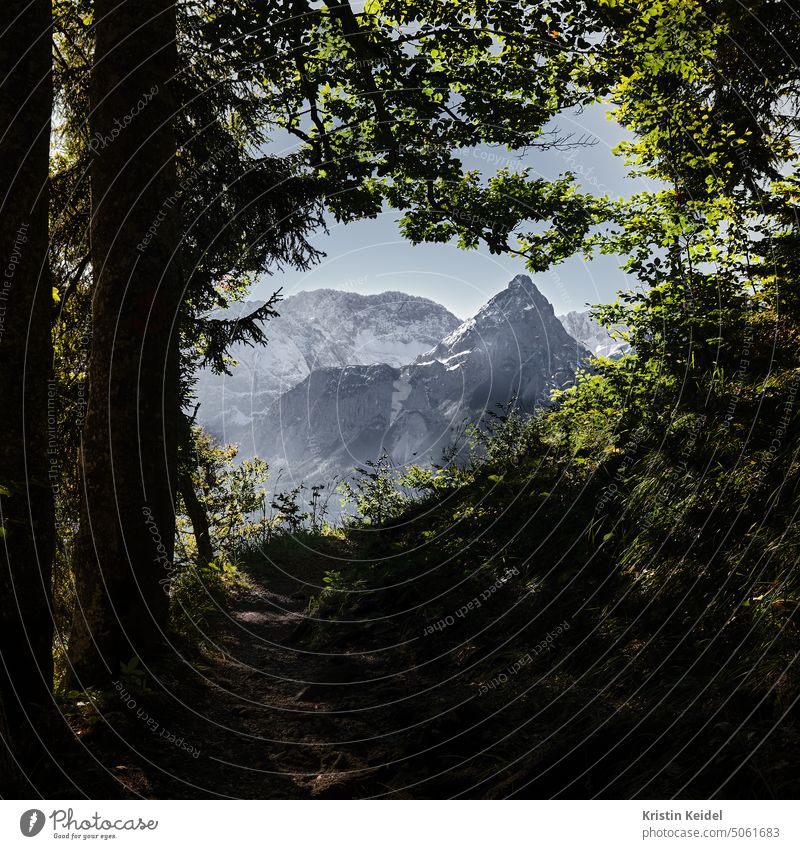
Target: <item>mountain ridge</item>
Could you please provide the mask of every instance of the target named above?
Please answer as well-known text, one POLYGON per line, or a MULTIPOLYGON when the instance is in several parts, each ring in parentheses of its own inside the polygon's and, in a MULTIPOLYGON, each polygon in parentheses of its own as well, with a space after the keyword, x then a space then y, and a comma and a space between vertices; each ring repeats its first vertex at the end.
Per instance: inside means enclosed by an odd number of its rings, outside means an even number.
MULTIPOLYGON (((221 441, 240 443, 244 456, 257 452, 252 437, 252 423, 255 416, 266 411, 278 397, 298 384, 316 368, 385 362, 398 366, 411 361, 460 324, 460 319, 432 300, 395 291, 372 295, 328 289, 301 292, 286 298, 279 305, 280 316, 263 325, 268 341, 266 346, 235 345, 230 354, 237 362, 230 375, 214 375, 206 369, 199 376, 194 390, 199 402, 198 422, 221 441)), ((228 318, 250 313, 264 302, 248 301, 236 305, 223 313, 228 318)))
MULTIPOLYGON (((291 296, 281 303, 282 315, 266 324, 267 346, 234 352, 242 357, 231 378, 220 377, 200 387, 200 422, 223 442, 239 442, 241 457, 261 455, 294 480, 318 481, 344 474, 386 451, 396 463, 438 462, 466 423, 479 421, 487 412, 514 400, 525 412, 548 402, 549 390, 571 384, 577 365, 592 354, 617 355, 624 351, 586 311, 556 316, 553 306, 528 275, 519 274, 464 322, 432 300, 393 290, 373 295, 329 289, 307 290, 291 296)), ((264 302, 247 300, 231 308, 236 316, 250 312, 264 302)))
POLYGON ((527 275, 518 275, 477 313, 408 365, 396 367, 385 364, 357 365, 313 370, 301 383, 281 395, 267 411, 255 417, 253 428, 257 452, 288 473, 293 480, 319 481, 334 475, 344 475, 365 461, 387 453, 396 464, 438 462, 466 423, 478 422, 489 411, 514 400, 526 412, 548 401, 549 389, 567 386, 574 378, 576 367, 590 352, 569 335, 555 315, 553 307, 527 275))

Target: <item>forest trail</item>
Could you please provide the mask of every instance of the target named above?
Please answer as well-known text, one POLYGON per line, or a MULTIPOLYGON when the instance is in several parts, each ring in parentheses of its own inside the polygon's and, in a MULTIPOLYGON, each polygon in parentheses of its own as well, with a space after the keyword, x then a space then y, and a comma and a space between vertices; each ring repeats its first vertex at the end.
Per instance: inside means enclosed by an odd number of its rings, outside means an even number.
MULTIPOLYGON (((335 601, 326 603, 327 624, 314 621, 312 600, 323 590, 325 573, 338 571, 356 552, 343 543, 315 551, 295 549, 275 563, 260 562, 244 571, 242 580, 206 624, 204 646, 159 667, 146 693, 134 694, 134 704, 116 695, 85 740, 103 763, 117 764, 111 771, 122 795, 149 798, 405 798, 502 797, 544 798, 561 793, 581 798, 606 787, 624 761, 638 752, 638 741, 627 739, 629 724, 622 718, 620 731, 599 738, 579 728, 571 740, 563 725, 564 715, 578 714, 586 696, 562 672, 550 680, 543 676, 525 698, 519 698, 526 678, 522 671, 489 696, 478 696, 478 687, 520 653, 508 640, 506 616, 469 624, 482 635, 463 641, 447 632, 450 641, 421 638, 424 620, 416 609, 385 615, 386 595, 349 603, 340 619, 335 601), (129 742, 125 751, 119 747, 120 736, 129 742), (570 704, 562 697, 574 693, 570 704)), ((550 667, 550 656, 542 655, 541 673, 550 667)), ((522 667, 533 676, 535 662, 522 667)), ((520 622, 530 616, 519 606, 520 622)))
MULTIPOLYGON (((586 639, 594 620, 578 621, 539 653, 543 634, 556 635, 564 603, 542 622, 540 611, 552 606, 543 592, 523 596, 510 580, 470 619, 459 620, 439 634, 425 636, 433 612, 424 605, 411 562, 404 562, 406 595, 399 583, 360 597, 370 577, 366 550, 338 541, 289 553, 251 564, 205 624, 203 646, 172 647, 170 660, 149 671, 147 682, 126 675, 123 690, 103 695, 94 718, 74 729, 102 769, 81 774, 79 793, 65 788, 62 798, 251 798, 255 799, 472 798, 663 798, 679 778, 685 798, 751 795, 759 771, 743 767, 731 780, 728 765, 748 758, 747 739, 733 741, 720 758, 718 741, 697 745, 715 724, 739 722, 752 711, 755 697, 730 707, 725 692, 700 709, 663 708, 660 693, 676 684, 665 677, 650 700, 638 696, 647 667, 631 665, 632 674, 609 687, 608 639, 586 639), (336 592, 327 592, 321 609, 316 601, 327 574, 349 574, 350 587, 340 603, 336 592)), ((776 783, 756 785, 763 794, 780 796, 797 779, 793 765, 777 746, 766 754, 775 766, 776 783)), ((718 666, 712 661, 683 689, 689 706, 696 700, 695 681, 714 682, 718 666)), ((480 578, 446 598, 439 609, 457 610, 481 584, 480 578)), ((675 658, 670 641, 665 643, 673 674, 682 680, 691 657, 675 658)), ((445 573, 424 583, 427 595, 446 589, 452 574, 445 573)), ((653 642, 652 669, 661 662, 660 646, 653 642)), ((767 714, 754 727, 759 734, 773 722, 767 714)))
POLYGON ((251 571, 210 623, 201 657, 188 659, 159 677, 161 692, 138 696, 132 691, 136 705, 112 708, 105 718, 113 728, 120 721, 131 748, 113 774, 134 795, 156 798, 230 797, 235 798, 360 798, 386 793, 389 789, 381 779, 398 750, 386 732, 414 714, 397 701, 407 695, 402 676, 393 675, 385 653, 309 650, 303 644, 309 628, 304 615, 310 598, 320 592, 324 571, 336 565, 317 555, 292 575, 272 566, 251 571))

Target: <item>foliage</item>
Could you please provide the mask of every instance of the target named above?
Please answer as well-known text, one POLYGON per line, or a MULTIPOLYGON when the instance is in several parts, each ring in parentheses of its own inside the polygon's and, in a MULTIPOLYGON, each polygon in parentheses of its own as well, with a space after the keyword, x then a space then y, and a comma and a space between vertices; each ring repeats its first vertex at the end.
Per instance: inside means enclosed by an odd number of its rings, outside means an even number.
POLYGON ((498 410, 487 410, 481 423, 470 427, 472 452, 477 452, 493 468, 501 465, 514 466, 525 456, 542 447, 541 419, 539 415, 530 416, 521 410, 514 398, 505 405, 498 405, 498 410))
POLYGON ((181 562, 173 572, 170 587, 170 616, 172 628, 185 639, 193 643, 201 643, 207 640, 212 615, 224 606, 226 595, 239 585, 242 579, 235 564, 230 562, 225 562, 220 565, 212 562, 206 566, 200 566, 193 562, 181 562))
POLYGON ((272 502, 272 507, 278 512, 274 520, 278 527, 283 527, 290 534, 296 534, 311 517, 311 513, 302 509, 299 499, 306 487, 301 484, 288 491, 276 493, 272 502))
POLYGON ((342 508, 352 504, 356 509, 358 514, 366 524, 379 526, 399 516, 403 509, 407 504, 407 497, 399 488, 400 475, 388 455, 384 454, 376 460, 367 461, 365 466, 357 469, 351 481, 344 481, 339 484, 339 490, 342 495, 342 508))
MULTIPOLYGON (((232 445, 220 446, 201 427, 193 426, 192 433, 195 455, 195 464, 191 480, 208 521, 212 546, 222 564, 234 561, 239 547, 263 533, 264 521, 255 517, 263 503, 265 483, 268 477, 268 463, 258 458, 237 462, 238 448, 232 445)), ((182 564, 194 562, 196 551, 189 516, 181 515, 178 524, 178 541, 182 564)))
POLYGON ((552 182, 533 177, 529 171, 486 176, 465 166, 464 158, 480 143, 516 149, 566 149, 586 142, 548 126, 560 110, 590 102, 594 97, 591 58, 598 48, 593 38, 602 31, 602 14, 593 5, 556 0, 512 7, 496 0, 474 7, 439 1, 421 5, 399 1, 354 8, 348 3, 320 4, 281 2, 271 4, 201 3, 197 31, 213 55, 224 54, 239 78, 248 82, 271 107, 270 121, 299 140, 298 159, 312 178, 326 206, 340 222, 378 215, 385 203, 406 213, 401 226, 412 241, 457 241, 467 249, 484 242, 491 252, 519 251, 537 269, 567 256, 579 246, 596 218, 605 216, 605 201, 580 194, 570 174, 552 182), (544 236, 531 222, 553 225, 544 236))

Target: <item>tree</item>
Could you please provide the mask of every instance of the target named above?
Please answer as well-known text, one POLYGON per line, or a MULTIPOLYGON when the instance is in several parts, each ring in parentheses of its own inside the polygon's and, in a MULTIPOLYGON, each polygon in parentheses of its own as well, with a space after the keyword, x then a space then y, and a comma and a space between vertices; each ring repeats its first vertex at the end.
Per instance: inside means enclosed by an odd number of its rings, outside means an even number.
POLYGON ((69 659, 74 680, 81 686, 108 681, 131 655, 150 656, 162 646, 169 605, 161 583, 168 571, 174 545, 179 376, 179 313, 183 298, 180 247, 180 208, 176 165, 174 76, 177 68, 175 3, 168 0, 97 0, 94 9, 95 48, 90 90, 92 323, 92 340, 86 420, 81 448, 82 502, 74 565, 78 604, 69 643, 69 659), (164 549, 154 544, 157 534, 164 549))
POLYGON ((62 513, 73 516, 78 489, 83 503, 73 560, 79 596, 69 653, 84 683, 103 678, 135 650, 126 633, 136 637, 137 652, 163 643, 158 632, 166 626, 164 569, 171 563, 176 495, 188 478, 177 470, 180 445, 184 457, 192 454, 183 412, 191 400, 191 373, 202 363, 224 370, 226 348, 237 341, 256 343, 266 339, 259 323, 274 313, 273 302, 233 322, 211 314, 246 293, 251 277, 287 262, 302 269, 318 256, 305 237, 322 222, 307 178, 297 176, 293 160, 263 154, 263 103, 229 73, 223 58, 205 55, 193 42, 192 4, 181 3, 170 27, 177 42, 164 51, 165 32, 150 40, 154 28, 136 28, 147 13, 118 10, 112 29, 98 8, 93 20, 85 0, 60 0, 57 57, 61 150, 55 166, 59 205, 54 221, 54 252, 61 298, 58 325, 59 380, 70 402, 63 428, 67 457, 86 419, 81 459, 83 482, 63 494, 62 513), (92 297, 92 361, 87 363, 81 328, 81 307, 92 297), (124 85, 145 93, 140 99, 120 97, 103 68, 111 64, 124 85), (91 527, 106 529, 111 521, 116 531, 94 551, 91 527), (151 426, 139 428, 144 416, 164 431, 164 440, 155 439, 151 426), (165 550, 154 552, 148 527, 156 530, 165 550), (85 371, 91 374, 88 405, 81 388, 85 371), (149 57, 171 54, 172 71, 149 57), (137 73, 126 76, 125 66, 135 58, 140 64, 137 73), (138 403, 120 387, 138 385, 138 403), (152 296, 159 305, 148 317, 147 302, 152 296), (91 212, 86 178, 92 176, 91 212), (94 635, 103 651, 94 652, 94 635))
POLYGON ((798 244, 796 139, 799 117, 797 53, 800 25, 791 4, 759 2, 745 8, 722 3, 699 5, 688 0, 669 5, 616 2, 609 46, 603 58, 619 120, 634 133, 634 140, 620 147, 637 173, 657 181, 656 187, 620 203, 604 250, 625 256, 625 269, 639 280, 639 288, 622 294, 619 303, 600 312, 605 322, 626 324, 647 382, 675 388, 689 402, 703 402, 713 374, 725 382, 766 375, 777 366, 794 362, 798 336, 797 248, 798 244))
POLYGON ((370 4, 356 12, 348 1, 313 5, 305 0, 285 0, 269 4, 199 3, 199 29, 211 54, 224 53, 239 77, 249 80, 272 106, 271 122, 299 140, 299 153, 329 211, 340 221, 377 216, 387 205, 404 212, 400 228, 410 241, 446 242, 455 239, 467 250, 484 243, 492 253, 510 252, 523 256, 536 271, 570 255, 581 245, 605 205, 578 192, 572 174, 555 181, 533 178, 529 169, 502 168, 494 176, 468 166, 476 145, 487 144, 511 150, 562 149, 586 143, 552 127, 560 111, 595 100, 597 77, 590 72, 604 26, 596 5, 556 0, 515 5, 497 0, 481 4, 437 2, 422 5, 400 0, 370 4), (532 224, 549 223, 547 232, 532 224))
POLYGON ((219 445, 200 427, 185 419, 189 450, 181 449, 181 497, 186 516, 179 521, 179 565, 184 566, 191 562, 201 569, 212 563, 219 565, 235 560, 238 547, 245 546, 264 529, 264 519, 254 518, 254 514, 264 507, 264 487, 268 474, 268 465, 264 460, 257 458, 237 462, 238 447, 234 445, 219 445), (192 531, 193 542, 189 539, 187 519, 192 531))
MULTIPOLYGON (((52 702, 53 658, 52 654, 51 569, 54 541, 53 493, 58 473, 49 427, 55 416, 55 395, 51 384, 52 346, 50 331, 52 296, 48 265, 48 164, 52 99, 52 9, 49 0, 9 0, 4 7, 4 22, 0 27, 0 253, 3 262, 0 283, 0 394, 5 408, 0 421, 0 694, 0 712, 5 709, 8 737, 0 748, 9 747, 23 769, 42 753, 37 743, 43 727, 42 717, 52 702)), ((2 778, 8 780, 12 773, 3 771, 2 778)))
MULTIPOLYGON (((167 609, 160 581, 172 558, 180 406, 189 400, 191 366, 200 360, 221 367, 220 327, 207 312, 226 303, 225 288, 241 293, 251 275, 283 263, 303 267, 317 257, 304 236, 318 221, 323 202, 340 221, 378 214, 384 203, 412 211, 403 226, 410 239, 440 241, 457 236, 467 248, 483 240, 492 251, 517 250, 539 268, 572 252, 585 237, 598 212, 568 176, 554 183, 508 172, 482 183, 457 155, 477 143, 551 147, 573 143, 545 129, 560 109, 589 99, 583 67, 591 14, 564 1, 536 4, 520 16, 498 1, 481 10, 437 3, 424 12, 397 2, 356 14, 348 4, 190 2, 176 5, 155 1, 137 5, 96 3, 93 29, 95 49, 84 156, 91 154, 92 347, 89 395, 81 457, 83 505, 74 563, 79 603, 69 646, 76 677, 86 684, 109 676, 122 660, 160 648, 167 609), (300 153, 279 157, 261 153, 267 127, 291 133, 303 141, 300 153), (527 222, 552 221, 555 230, 544 235, 525 232, 527 222), (165 550, 155 552, 143 516, 156 527, 165 550)), ((71 89, 74 104, 83 102, 79 84, 71 89)))

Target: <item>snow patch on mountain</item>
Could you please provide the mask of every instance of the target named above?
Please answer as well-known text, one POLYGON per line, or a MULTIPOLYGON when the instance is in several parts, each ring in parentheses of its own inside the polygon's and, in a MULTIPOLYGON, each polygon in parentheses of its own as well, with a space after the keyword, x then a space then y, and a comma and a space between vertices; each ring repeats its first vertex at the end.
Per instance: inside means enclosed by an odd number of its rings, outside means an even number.
MULTIPOLYGON (((200 373, 194 390, 199 402, 198 422, 221 441, 241 444, 243 457, 254 454, 257 448, 253 439, 253 420, 268 410, 280 396, 306 379, 315 369, 384 363, 396 367, 408 364, 460 325, 460 320, 441 305, 428 299, 397 292, 370 295, 326 289, 299 292, 279 303, 280 316, 262 325, 269 343, 265 346, 236 345, 230 353, 235 362, 231 375, 215 375, 208 369, 200 373)), ((226 317, 246 316, 264 302, 239 303, 225 313, 226 317)))
POLYGON ((402 368, 387 364, 315 369, 301 383, 278 398, 265 415, 257 416, 253 426, 255 450, 294 481, 321 482, 332 475, 347 476, 357 466, 386 452, 397 464, 439 462, 467 424, 477 422, 488 412, 514 401, 527 412, 548 401, 551 390, 571 384, 578 364, 590 356, 586 348, 569 335, 555 316, 552 306, 527 276, 518 276, 473 317, 444 335, 441 341, 402 368))
MULTIPOLYGON (((611 333, 593 318, 591 309, 584 311, 572 311, 558 317, 567 332, 575 339, 587 347, 593 355, 617 359, 630 352, 631 348, 630 344, 626 341, 612 337, 611 333)), ((620 325, 612 329, 619 331, 625 331, 624 326, 620 325)))

